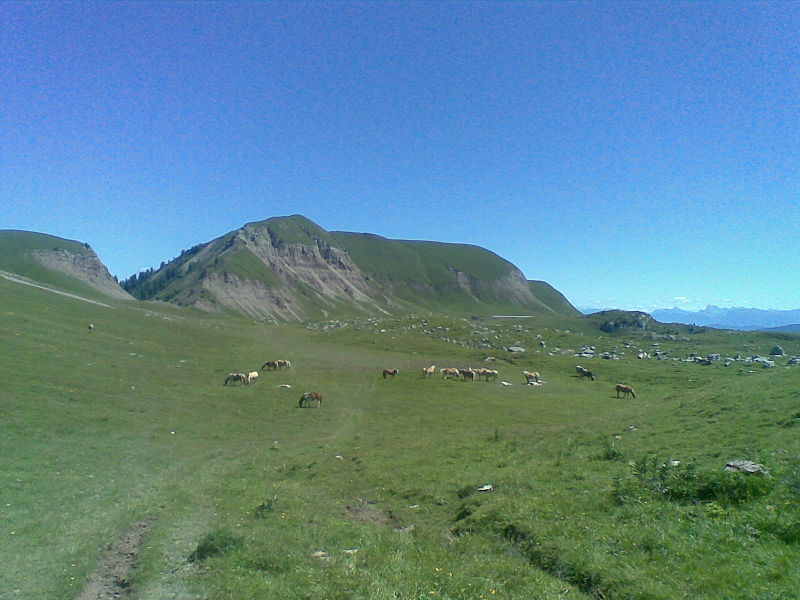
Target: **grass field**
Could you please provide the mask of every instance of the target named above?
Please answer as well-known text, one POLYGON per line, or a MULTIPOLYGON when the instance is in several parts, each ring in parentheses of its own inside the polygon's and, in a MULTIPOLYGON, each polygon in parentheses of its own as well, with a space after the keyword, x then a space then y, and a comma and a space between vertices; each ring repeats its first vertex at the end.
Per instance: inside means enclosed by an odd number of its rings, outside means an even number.
POLYGON ((789 354, 800 354, 800 336, 712 331, 655 340, 646 334, 604 334, 578 321, 478 321, 428 317, 280 326, 208 315, 158 303, 114 303, 106 308, 0 279, 0 348, 1 453, 0 599, 87 599, 81 592, 116 542, 138 524, 147 523, 133 572, 124 576, 127 598, 506 599, 796 599, 800 593, 800 367, 755 368, 751 363, 701 365, 671 360, 636 360, 634 350, 658 346, 681 359, 691 353, 766 354, 777 340, 789 354), (421 378, 422 366, 483 366, 488 355, 509 385, 421 378), (222 386, 229 371, 258 369, 265 360, 290 358, 293 370, 263 373, 255 387, 222 386), (729 473, 723 467, 733 459, 750 459, 767 467, 769 475, 729 473), (626 352, 619 360, 574 358, 587 345, 626 352), (297 408, 299 394, 315 389, 326 397, 321 410, 297 408), (540 387, 523 386, 522 369, 539 370, 546 383, 540 387), (613 388, 618 381, 635 386, 637 399, 616 399, 613 388), (576 363, 594 369, 596 383, 575 376, 576 363), (384 366, 401 370, 394 380, 380 377, 384 366), (521 356, 502 350, 512 344, 530 349, 521 356))

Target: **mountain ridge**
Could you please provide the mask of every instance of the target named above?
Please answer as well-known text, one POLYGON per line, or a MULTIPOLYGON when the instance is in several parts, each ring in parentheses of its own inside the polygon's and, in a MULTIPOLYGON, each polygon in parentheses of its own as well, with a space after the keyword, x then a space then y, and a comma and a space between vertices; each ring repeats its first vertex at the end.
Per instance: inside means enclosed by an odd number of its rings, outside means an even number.
POLYGON ((157 299, 213 310, 231 311, 253 317, 295 321, 353 312, 368 314, 397 314, 425 310, 465 314, 526 310, 538 314, 579 315, 566 298, 551 286, 539 282, 532 285, 515 265, 489 250, 472 245, 429 241, 395 240, 369 233, 329 232, 301 214, 252 222, 206 243, 197 245, 158 269, 125 281, 123 287, 140 299, 157 299))

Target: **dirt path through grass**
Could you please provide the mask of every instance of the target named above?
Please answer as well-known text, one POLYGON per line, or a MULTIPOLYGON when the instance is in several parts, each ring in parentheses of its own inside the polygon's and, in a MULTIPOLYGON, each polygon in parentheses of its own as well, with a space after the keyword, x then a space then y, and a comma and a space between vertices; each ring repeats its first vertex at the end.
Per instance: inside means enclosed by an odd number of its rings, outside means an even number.
POLYGON ((148 515, 145 519, 134 524, 132 528, 103 554, 95 571, 81 592, 77 595, 75 600, 97 600, 120 599, 128 598, 131 591, 130 578, 137 565, 139 550, 145 536, 151 531, 155 519, 155 515, 148 515))

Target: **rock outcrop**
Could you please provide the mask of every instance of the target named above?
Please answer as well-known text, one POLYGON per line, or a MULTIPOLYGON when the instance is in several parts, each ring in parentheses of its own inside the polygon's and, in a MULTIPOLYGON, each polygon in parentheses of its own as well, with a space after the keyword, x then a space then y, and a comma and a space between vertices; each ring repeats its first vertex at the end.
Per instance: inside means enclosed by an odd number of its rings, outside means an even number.
POLYGON ((110 273, 93 250, 88 247, 86 253, 75 254, 67 250, 43 249, 34 250, 32 254, 34 259, 45 267, 64 273, 83 281, 109 297, 120 299, 133 299, 131 295, 123 289, 110 273))

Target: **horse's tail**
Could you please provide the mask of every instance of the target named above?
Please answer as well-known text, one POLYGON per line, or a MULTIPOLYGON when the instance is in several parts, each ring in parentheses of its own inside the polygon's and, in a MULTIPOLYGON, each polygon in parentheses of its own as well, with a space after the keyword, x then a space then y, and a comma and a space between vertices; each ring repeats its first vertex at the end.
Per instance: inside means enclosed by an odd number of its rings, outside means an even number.
POLYGON ((636 397, 636 395, 634 390, 631 386, 630 391, 630 392, 633 398, 635 399, 636 397))

